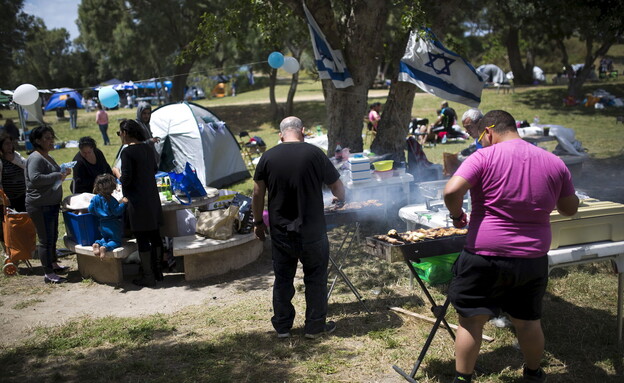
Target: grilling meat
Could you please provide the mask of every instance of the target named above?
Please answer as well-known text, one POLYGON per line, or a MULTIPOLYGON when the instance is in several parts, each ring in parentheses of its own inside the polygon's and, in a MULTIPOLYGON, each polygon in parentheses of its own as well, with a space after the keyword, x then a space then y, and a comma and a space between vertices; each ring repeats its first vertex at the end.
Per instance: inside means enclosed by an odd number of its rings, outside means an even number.
POLYGON ((433 239, 457 235, 463 235, 467 234, 467 229, 447 228, 432 228, 428 229, 420 229, 403 233, 397 233, 397 231, 393 229, 388 232, 387 235, 375 235, 374 238, 393 244, 398 245, 417 242, 429 239, 433 239))

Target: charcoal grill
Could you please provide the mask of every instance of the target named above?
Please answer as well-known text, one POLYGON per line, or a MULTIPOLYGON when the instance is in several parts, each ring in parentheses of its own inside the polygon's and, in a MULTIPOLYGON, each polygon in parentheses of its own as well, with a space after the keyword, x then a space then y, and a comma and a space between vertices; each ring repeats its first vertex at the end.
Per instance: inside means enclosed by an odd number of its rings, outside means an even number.
POLYGON ((438 305, 430 293, 427 287, 418 274, 412 263, 419 263, 426 259, 461 252, 466 242, 466 235, 455 235, 451 236, 443 237, 432 239, 427 239, 418 242, 395 245, 389 243, 375 238, 367 238, 367 240, 378 246, 388 246, 400 248, 404 259, 410 271, 431 304, 431 310, 435 318, 434 324, 420 353, 418 358, 409 374, 394 364, 392 368, 409 382, 417 383, 415 377, 420 366, 437 331, 442 323, 453 340, 455 342, 455 335, 451 327, 446 321, 445 316, 450 302, 447 296, 443 305, 438 305))

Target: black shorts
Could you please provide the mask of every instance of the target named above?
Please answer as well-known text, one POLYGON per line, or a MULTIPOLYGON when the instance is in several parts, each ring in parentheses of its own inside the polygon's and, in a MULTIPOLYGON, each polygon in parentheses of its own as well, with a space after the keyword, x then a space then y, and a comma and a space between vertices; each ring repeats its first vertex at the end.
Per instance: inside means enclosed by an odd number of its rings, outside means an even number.
POLYGON ((454 277, 450 285, 448 294, 450 301, 461 316, 466 317, 481 315, 499 316, 501 310, 518 319, 525 320, 536 320, 541 318, 542 306, 542 300, 545 293, 548 280, 548 259, 546 255, 538 258, 521 258, 482 256, 463 250, 452 269, 454 277))

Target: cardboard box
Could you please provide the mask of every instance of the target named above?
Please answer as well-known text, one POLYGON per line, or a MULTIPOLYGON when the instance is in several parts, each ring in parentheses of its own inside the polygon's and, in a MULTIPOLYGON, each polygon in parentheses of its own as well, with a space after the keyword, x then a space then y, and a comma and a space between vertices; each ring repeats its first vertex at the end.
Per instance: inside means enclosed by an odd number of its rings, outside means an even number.
POLYGON ((97 217, 89 213, 77 214, 70 212, 63 212, 63 216, 67 235, 71 240, 79 245, 86 246, 91 246, 96 240, 101 238, 98 227, 99 226, 97 217))
POLYGON ((571 217, 567 217, 560 215, 557 211, 553 211, 550 218, 552 234, 552 240, 550 249, 556 249, 562 246, 603 241, 624 241, 624 205, 612 202, 591 199, 583 201, 579 207, 577 214, 571 217))

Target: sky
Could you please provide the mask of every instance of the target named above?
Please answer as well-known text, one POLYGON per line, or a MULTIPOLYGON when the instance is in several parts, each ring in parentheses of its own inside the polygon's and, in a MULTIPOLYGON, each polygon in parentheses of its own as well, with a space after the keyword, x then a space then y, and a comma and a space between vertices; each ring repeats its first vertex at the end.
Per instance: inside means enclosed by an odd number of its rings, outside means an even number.
POLYGON ((79 36, 79 32, 76 23, 78 16, 78 6, 82 0, 24 0, 23 12, 39 17, 43 19, 48 30, 59 28, 65 28, 70 34, 70 39, 73 40, 79 36))

